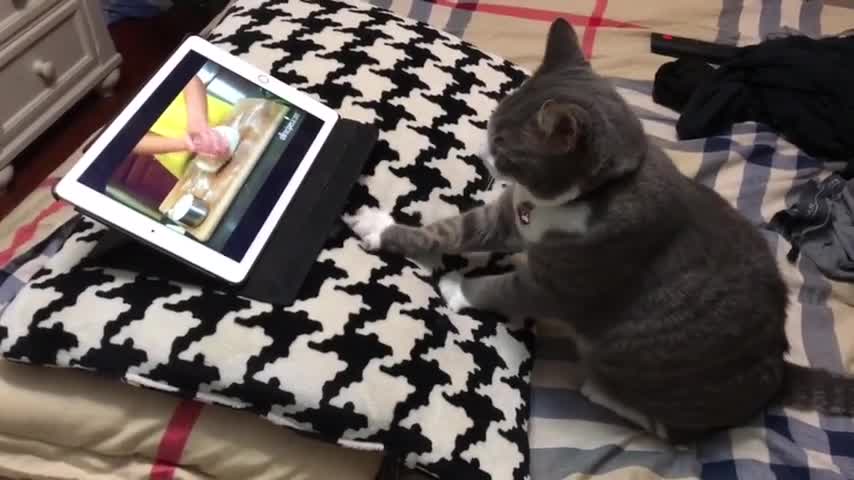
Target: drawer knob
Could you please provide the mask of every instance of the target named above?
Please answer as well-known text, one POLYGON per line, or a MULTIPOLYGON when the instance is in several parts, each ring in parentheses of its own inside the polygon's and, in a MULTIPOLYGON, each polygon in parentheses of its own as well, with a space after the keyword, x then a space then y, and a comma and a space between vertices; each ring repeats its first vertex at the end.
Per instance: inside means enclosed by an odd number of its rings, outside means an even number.
POLYGON ((55 69, 53 63, 48 61, 41 60, 37 60, 33 62, 32 68, 35 73, 47 83, 52 83, 55 78, 55 69))
POLYGON ((19 9, 20 10, 26 8, 27 4, 27 0, 12 0, 12 4, 15 9, 19 9))

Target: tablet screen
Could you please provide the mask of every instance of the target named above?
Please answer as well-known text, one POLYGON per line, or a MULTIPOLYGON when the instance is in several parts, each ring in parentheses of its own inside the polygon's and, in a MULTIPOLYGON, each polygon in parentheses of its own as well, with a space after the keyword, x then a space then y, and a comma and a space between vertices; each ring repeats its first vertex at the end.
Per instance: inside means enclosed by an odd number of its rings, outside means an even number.
POLYGON ((323 126, 323 121, 250 81, 191 50, 79 178, 80 182, 110 198, 167 225, 178 234, 187 236, 236 261, 241 261, 323 126))

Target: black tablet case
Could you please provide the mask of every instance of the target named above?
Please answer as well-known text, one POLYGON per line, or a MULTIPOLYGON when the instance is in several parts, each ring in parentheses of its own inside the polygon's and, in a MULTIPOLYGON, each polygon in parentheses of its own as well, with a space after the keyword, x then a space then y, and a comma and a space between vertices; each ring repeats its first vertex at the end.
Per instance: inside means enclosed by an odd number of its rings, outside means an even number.
POLYGON ((122 269, 217 289, 265 302, 281 305, 291 305, 296 298, 305 278, 330 235, 346 203, 349 193, 359 177, 376 143, 378 132, 376 127, 341 118, 336 124, 277 226, 244 282, 239 285, 232 285, 200 271, 173 257, 134 239, 115 229, 109 230, 86 260, 87 265, 122 269))

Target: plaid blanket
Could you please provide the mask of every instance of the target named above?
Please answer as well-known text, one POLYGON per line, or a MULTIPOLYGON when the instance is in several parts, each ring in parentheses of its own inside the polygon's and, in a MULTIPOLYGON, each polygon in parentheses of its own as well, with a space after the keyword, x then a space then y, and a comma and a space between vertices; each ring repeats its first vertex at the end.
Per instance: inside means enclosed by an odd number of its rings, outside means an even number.
MULTIPOLYGON (((663 58, 649 54, 646 36, 650 30, 737 44, 754 43, 787 27, 812 35, 837 32, 854 25, 854 5, 846 1, 752 0, 641 2, 630 0, 531 0, 523 3, 509 0, 455 2, 447 0, 371 0, 375 4, 432 24, 531 69, 539 62, 547 22, 559 15, 569 18, 579 31, 587 53, 598 70, 610 76, 641 117, 647 132, 669 152, 683 172, 716 189, 760 228, 773 214, 791 204, 804 182, 827 175, 827 167, 760 125, 750 123, 736 125, 729 134, 685 143, 675 139, 676 114, 651 102, 651 77, 663 58)), ((607 409, 589 402, 579 391, 582 382, 571 341, 544 327, 539 335, 534 370, 530 437, 532 452, 532 479, 543 480, 570 478, 662 478, 745 479, 795 478, 854 479, 854 420, 828 417, 774 406, 747 425, 726 432, 686 450, 676 450, 626 423, 607 409)), ((854 371, 854 286, 826 280, 805 256, 792 266, 785 258, 789 244, 770 232, 765 233, 791 289, 792 302, 787 329, 792 344, 791 361, 842 371, 854 371)), ((54 229, 42 229, 34 214, 0 244, 0 264, 6 263, 0 278, 0 305, 5 304, 45 259, 55 251, 63 233, 54 229), (26 238, 9 254, 15 238, 26 238)))

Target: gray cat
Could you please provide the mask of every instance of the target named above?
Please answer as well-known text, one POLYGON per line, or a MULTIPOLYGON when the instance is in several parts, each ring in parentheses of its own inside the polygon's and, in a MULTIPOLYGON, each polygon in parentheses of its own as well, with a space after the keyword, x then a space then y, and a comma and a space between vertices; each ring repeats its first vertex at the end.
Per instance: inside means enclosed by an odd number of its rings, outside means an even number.
POLYGON ((417 258, 433 252, 453 254, 476 251, 523 252, 526 260, 511 273, 475 278, 445 277, 439 285, 451 309, 477 308, 514 316, 555 317, 572 326, 592 379, 607 396, 664 426, 656 431, 676 442, 688 441, 715 430, 747 422, 770 402, 779 401, 797 408, 816 409, 827 414, 851 415, 854 410, 854 380, 823 371, 798 367, 783 360, 789 346, 784 331, 788 293, 766 241, 758 231, 715 192, 681 175, 667 155, 646 138, 641 123, 609 82, 596 74, 585 60, 572 27, 561 19, 552 24, 542 65, 525 84, 501 102, 489 121, 487 162, 498 176, 512 182, 495 202, 421 228, 395 224, 388 214, 365 208, 346 219, 368 251, 379 249, 417 258))

